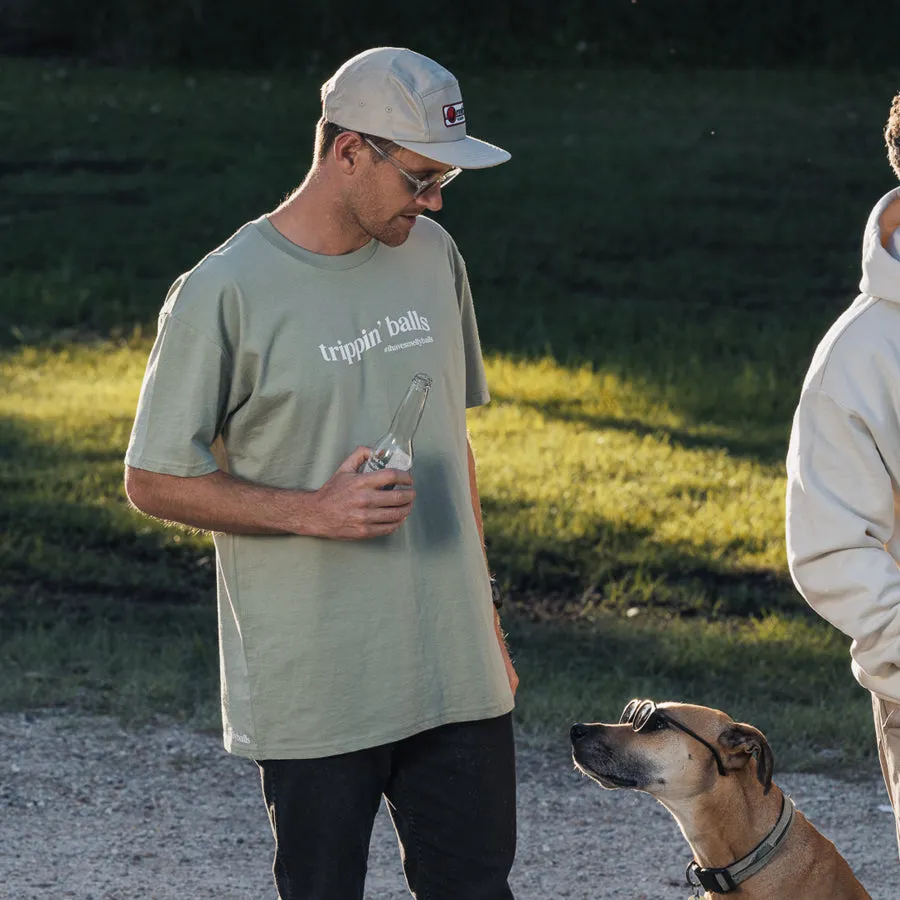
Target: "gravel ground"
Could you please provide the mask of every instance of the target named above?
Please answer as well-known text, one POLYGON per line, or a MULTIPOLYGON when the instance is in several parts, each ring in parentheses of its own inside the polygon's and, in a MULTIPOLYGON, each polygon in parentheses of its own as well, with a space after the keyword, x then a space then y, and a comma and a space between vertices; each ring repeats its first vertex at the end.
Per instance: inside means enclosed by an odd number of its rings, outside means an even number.
MULTIPOLYGON (((0 716, 0 897, 4 900, 187 900, 262 900, 275 897, 269 869, 272 848, 254 764, 225 754, 218 738, 174 726, 126 732, 109 718, 43 714, 0 716)), ((567 746, 550 749, 519 741, 519 850, 511 881, 518 900, 627 898, 631 900, 682 900, 689 894, 682 877, 690 852, 671 816, 646 794, 604 791, 573 770, 567 746)), ((875 900, 897 900, 897 848, 883 787, 878 778, 850 783, 822 776, 776 773, 776 780, 815 824, 839 847, 875 900)), ((407 900, 394 835, 383 809, 373 836, 366 900, 407 900)))

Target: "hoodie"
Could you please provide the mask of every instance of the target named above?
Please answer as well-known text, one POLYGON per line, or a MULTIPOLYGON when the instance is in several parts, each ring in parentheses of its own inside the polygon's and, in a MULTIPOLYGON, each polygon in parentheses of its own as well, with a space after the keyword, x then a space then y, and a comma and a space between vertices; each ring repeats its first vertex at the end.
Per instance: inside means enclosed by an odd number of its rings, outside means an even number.
MULTIPOLYGON (((896 526, 900 509, 900 261, 881 244, 880 222, 883 212, 900 194, 899 187, 883 197, 871 212, 864 234, 860 295, 830 328, 814 354, 794 417, 787 462, 786 531, 788 562, 794 583, 812 608, 851 638, 852 671, 861 685, 883 698, 900 704, 900 530, 896 526)), ((896 232, 890 250, 900 246, 896 232)))

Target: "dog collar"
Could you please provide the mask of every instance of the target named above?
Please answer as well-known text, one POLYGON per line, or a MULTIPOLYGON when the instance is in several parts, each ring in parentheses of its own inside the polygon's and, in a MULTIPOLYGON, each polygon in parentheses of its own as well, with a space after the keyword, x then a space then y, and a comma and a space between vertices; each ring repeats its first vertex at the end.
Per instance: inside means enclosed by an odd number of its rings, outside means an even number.
POLYGON ((764 868, 771 860, 772 856, 783 841, 791 824, 795 807, 793 801, 783 794, 781 814, 774 827, 762 841, 744 857, 726 867, 718 868, 702 868, 694 859, 688 864, 685 874, 687 883, 692 887, 702 887, 707 891, 718 894, 725 894, 735 891, 740 884, 764 868))

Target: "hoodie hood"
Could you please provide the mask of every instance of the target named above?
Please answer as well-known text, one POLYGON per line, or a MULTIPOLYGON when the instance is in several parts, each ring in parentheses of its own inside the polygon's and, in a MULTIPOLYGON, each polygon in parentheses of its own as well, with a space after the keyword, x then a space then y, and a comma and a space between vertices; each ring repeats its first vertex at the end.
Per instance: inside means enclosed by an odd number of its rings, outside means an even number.
MULTIPOLYGON (((860 285, 861 292, 868 295, 900 303, 900 261, 882 246, 880 222, 882 214, 889 205, 900 197, 900 187, 888 193, 877 202, 870 215, 864 232, 862 266, 863 273, 860 285)), ((893 239, 895 248, 900 238, 895 231, 893 239)))

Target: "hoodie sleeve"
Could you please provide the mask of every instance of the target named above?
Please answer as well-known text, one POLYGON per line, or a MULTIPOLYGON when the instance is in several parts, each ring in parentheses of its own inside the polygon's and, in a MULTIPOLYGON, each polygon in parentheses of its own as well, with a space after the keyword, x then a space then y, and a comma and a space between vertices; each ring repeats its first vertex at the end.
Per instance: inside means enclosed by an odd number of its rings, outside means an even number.
POLYGON ((798 589, 814 610, 853 639, 854 674, 865 687, 883 693, 885 682, 896 684, 900 659, 900 570, 885 546, 894 531, 894 501, 891 480, 871 432, 861 417, 821 390, 808 388, 803 392, 794 419, 787 462, 786 533, 789 570, 798 589))

